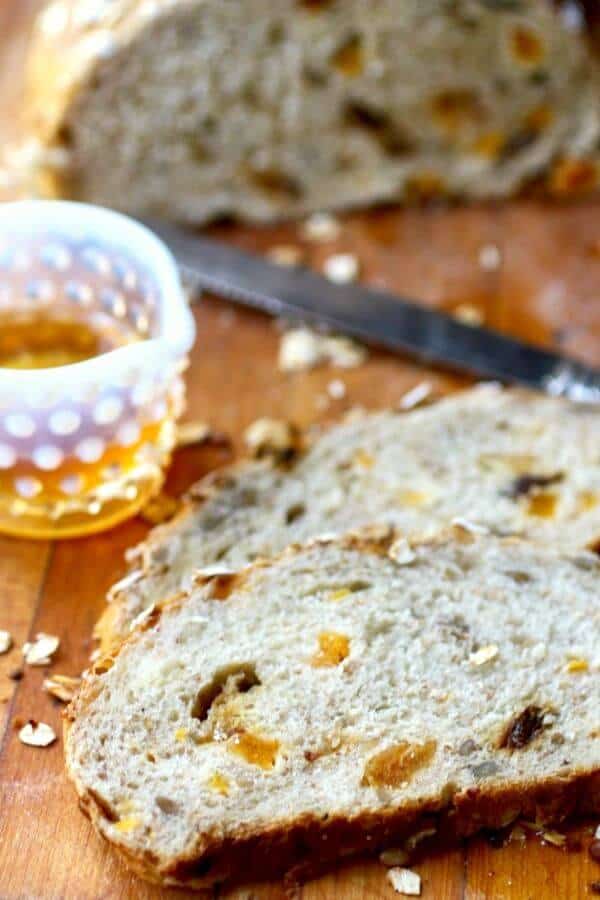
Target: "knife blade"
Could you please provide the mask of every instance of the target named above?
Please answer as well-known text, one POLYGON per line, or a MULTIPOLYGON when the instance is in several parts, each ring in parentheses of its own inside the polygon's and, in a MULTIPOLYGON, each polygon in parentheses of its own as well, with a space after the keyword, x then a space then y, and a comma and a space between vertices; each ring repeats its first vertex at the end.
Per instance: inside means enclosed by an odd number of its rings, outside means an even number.
POLYGON ((164 241, 193 285, 237 303, 259 309, 272 315, 323 327, 393 351, 405 353, 429 363, 508 383, 516 383, 581 402, 600 402, 600 371, 548 350, 524 343, 486 328, 467 325, 442 312, 427 308, 414 301, 354 283, 341 286, 305 268, 275 266, 262 258, 172 224, 152 219, 143 223, 164 241))

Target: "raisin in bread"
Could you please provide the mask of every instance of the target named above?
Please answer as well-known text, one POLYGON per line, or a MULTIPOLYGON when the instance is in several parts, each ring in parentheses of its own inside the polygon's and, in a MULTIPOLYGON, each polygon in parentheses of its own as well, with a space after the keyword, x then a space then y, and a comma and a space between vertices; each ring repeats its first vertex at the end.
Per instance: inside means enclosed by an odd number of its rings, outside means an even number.
POLYGON ((130 552, 131 572, 111 591, 109 606, 97 630, 104 647, 126 635, 133 619, 156 600, 187 586, 196 569, 211 565, 234 570, 260 556, 270 556, 292 543, 327 533, 339 533, 371 523, 389 523, 410 534, 448 523, 455 517, 464 517, 497 532, 528 534, 563 547, 591 546, 600 539, 600 407, 587 407, 524 392, 481 386, 408 413, 383 412, 355 417, 325 432, 293 464, 283 467, 263 461, 245 463, 220 471, 197 486, 181 514, 172 523, 156 528, 142 545, 130 552))
POLYGON ((29 69, 28 124, 39 145, 40 176, 46 191, 131 211, 200 223, 223 214, 268 221, 317 209, 354 206, 384 200, 447 194, 479 197, 511 193, 525 181, 551 169, 550 184, 560 194, 597 186, 600 127, 599 66, 572 11, 567 17, 549 0, 380 0, 366 5, 363 0, 278 0, 162 0, 151 4, 145 0, 55 0, 41 16, 34 38, 29 69))
POLYGON ((241 876, 245 879, 281 875, 290 867, 312 858, 331 863, 351 853, 398 844, 412 832, 433 827, 459 834, 506 825, 521 815, 550 822, 575 811, 600 811, 600 656, 598 652, 600 559, 589 551, 570 556, 519 539, 477 536, 458 528, 425 542, 411 543, 393 533, 349 537, 293 548, 229 577, 202 578, 189 594, 170 599, 139 625, 114 656, 101 660, 67 713, 66 752, 69 772, 91 821, 139 873, 155 881, 199 887, 241 876))

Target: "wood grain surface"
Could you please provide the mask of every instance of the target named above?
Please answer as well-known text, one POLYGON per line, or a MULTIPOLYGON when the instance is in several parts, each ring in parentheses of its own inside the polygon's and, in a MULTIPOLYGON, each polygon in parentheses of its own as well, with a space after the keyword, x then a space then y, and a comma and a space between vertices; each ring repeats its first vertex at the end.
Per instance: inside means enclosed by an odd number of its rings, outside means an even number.
MULTIPOLYGON (((68 674, 78 673, 88 660, 91 627, 102 607, 105 590, 124 570, 123 551, 142 537, 147 527, 138 518, 103 536, 57 544, 0 539, 0 628, 11 630, 17 648, 0 660, 0 900, 98 900, 104 898, 156 900, 185 895, 144 885, 127 871, 78 810, 74 794, 63 773, 61 741, 45 751, 20 744, 15 726, 30 717, 47 722, 60 732, 60 708, 40 689, 45 670, 27 668, 21 678, 20 644, 40 629, 60 636, 61 647, 50 670, 68 674)), ((413 294, 429 305, 452 310, 465 305, 477 308, 487 324, 539 343, 554 346, 600 365, 600 204, 554 207, 519 201, 505 206, 464 209, 385 210, 343 218, 341 237, 332 244, 311 246, 301 241, 295 225, 264 229, 220 228, 212 231, 251 250, 263 251, 277 244, 291 243, 304 247, 307 264, 319 269, 325 257, 338 248, 358 255, 364 282, 413 294), (502 265, 490 272, 480 266, 480 251, 487 244, 499 248, 502 265)), ((203 419, 232 438, 231 448, 210 445, 178 451, 168 478, 168 489, 175 494, 240 451, 243 428, 260 415, 282 416, 304 426, 317 421, 330 421, 357 403, 372 408, 397 403, 406 390, 426 378, 440 394, 467 382, 384 353, 373 353, 367 364, 352 370, 321 369, 287 376, 277 372, 278 329, 267 317, 234 308, 212 297, 195 306, 198 335, 188 379, 189 419, 203 419), (343 399, 331 400, 326 389, 333 378, 342 378, 348 392, 343 399)), ((415 863, 426 900, 559 900, 592 896, 591 883, 600 879, 600 866, 589 858, 590 822, 570 829, 574 840, 581 839, 581 849, 561 850, 532 839, 495 849, 483 837, 455 849, 436 848, 415 863)), ((18 85, 28 24, 38 0, 4 0, 0 4, 0 101, 5 135, 14 130, 19 107, 18 85)), ((303 900, 371 900, 396 896, 386 880, 384 867, 374 861, 362 861, 311 882, 297 892, 303 900)), ((273 900, 285 896, 280 884, 230 892, 229 899, 273 900)))

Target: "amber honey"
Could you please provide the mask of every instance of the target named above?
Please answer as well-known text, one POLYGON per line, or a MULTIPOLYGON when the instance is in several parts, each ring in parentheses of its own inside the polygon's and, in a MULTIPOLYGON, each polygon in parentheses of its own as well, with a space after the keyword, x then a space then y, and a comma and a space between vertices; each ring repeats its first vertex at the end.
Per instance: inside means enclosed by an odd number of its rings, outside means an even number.
POLYGON ((134 331, 125 332, 121 329, 107 328, 103 331, 93 328, 86 321, 63 317, 56 318, 45 315, 0 314, 0 367, 16 369, 38 369, 59 367, 90 359, 140 339, 134 331))

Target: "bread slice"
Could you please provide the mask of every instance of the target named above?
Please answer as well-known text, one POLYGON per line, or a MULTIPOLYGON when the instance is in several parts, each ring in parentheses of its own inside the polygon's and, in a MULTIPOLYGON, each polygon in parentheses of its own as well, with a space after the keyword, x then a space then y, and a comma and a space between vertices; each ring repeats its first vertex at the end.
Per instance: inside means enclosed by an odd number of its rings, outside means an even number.
POLYGON ((464 517, 500 533, 522 533, 565 548, 591 546, 600 539, 600 407, 586 407, 527 393, 483 386, 458 394, 429 407, 407 413, 385 412, 353 417, 324 433, 293 463, 283 468, 266 462, 249 462, 221 472, 198 485, 182 513, 173 522, 154 530, 147 541, 130 553, 131 572, 111 593, 109 607, 97 630, 104 647, 126 635, 133 620, 149 605, 186 586, 197 569, 210 565, 234 570, 260 556, 272 556, 290 543, 329 533, 339 533, 371 523, 389 523, 411 534, 449 523, 455 517, 464 517))
POLYGON ((291 548, 274 560, 257 563, 232 577, 201 578, 190 593, 173 598, 146 618, 115 655, 100 661, 67 713, 66 753, 69 772, 91 821, 141 875, 160 882, 199 887, 230 879, 275 876, 306 860, 331 863, 353 853, 399 843, 413 832, 432 827, 460 834, 507 825, 521 814, 539 821, 555 821, 576 810, 600 811, 600 656, 598 651, 600 559, 589 551, 567 556, 519 539, 474 535, 457 526, 450 533, 412 544, 389 530, 291 548))
POLYGON ((550 188, 565 195, 598 187, 600 119, 598 64, 572 11, 566 22, 553 0, 401 0, 342 0, 229 0, 161 0, 119 0, 91 4, 73 0, 55 0, 40 17, 31 52, 27 105, 29 129, 39 142, 43 179, 48 191, 132 212, 202 222, 225 214, 263 222, 319 209, 355 206, 390 199, 415 199, 437 195, 496 196, 513 192, 525 181, 550 171, 550 188))

